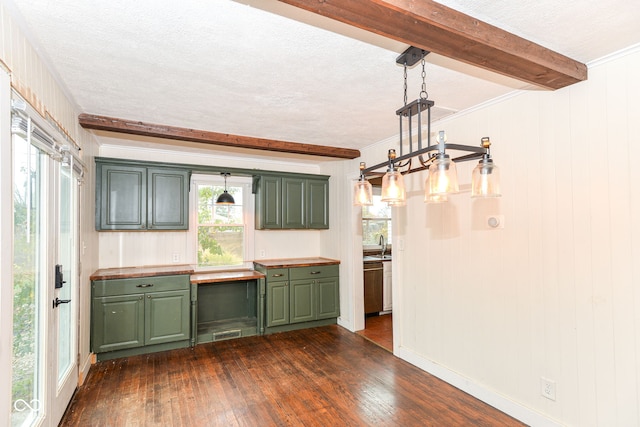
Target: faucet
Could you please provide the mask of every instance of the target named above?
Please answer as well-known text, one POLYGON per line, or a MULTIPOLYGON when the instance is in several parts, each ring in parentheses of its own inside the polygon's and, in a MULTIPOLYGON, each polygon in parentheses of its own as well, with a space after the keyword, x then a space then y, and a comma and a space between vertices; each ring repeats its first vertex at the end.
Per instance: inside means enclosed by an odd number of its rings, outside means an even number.
POLYGON ((381 234, 379 238, 379 244, 381 247, 381 256, 384 257, 386 252, 387 246, 384 236, 384 235, 381 234))

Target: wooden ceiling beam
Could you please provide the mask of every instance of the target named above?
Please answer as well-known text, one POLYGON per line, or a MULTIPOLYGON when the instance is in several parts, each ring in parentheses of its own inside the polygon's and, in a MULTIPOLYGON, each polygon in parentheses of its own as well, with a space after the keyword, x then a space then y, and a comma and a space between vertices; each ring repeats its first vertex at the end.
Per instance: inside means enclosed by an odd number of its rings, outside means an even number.
POLYGON ((285 3, 351 25, 358 28, 456 60, 548 89, 555 90, 587 79, 587 68, 584 64, 525 39, 430 0, 278 0, 285 3))
POLYGON ((156 124, 124 119, 88 114, 79 114, 79 123, 83 128, 146 136, 224 146, 309 155, 335 158, 352 159, 360 157, 360 150, 284 141, 235 135, 156 124))

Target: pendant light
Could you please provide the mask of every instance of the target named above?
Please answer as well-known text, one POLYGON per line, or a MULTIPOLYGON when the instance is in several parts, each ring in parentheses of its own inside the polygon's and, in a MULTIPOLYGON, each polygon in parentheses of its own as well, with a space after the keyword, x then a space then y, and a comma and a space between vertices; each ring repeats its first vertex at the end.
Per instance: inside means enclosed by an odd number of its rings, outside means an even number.
POLYGON ((225 186, 224 187, 224 192, 219 195, 216 201, 216 204, 227 205, 231 205, 235 204, 235 201, 232 195, 227 192, 227 177, 231 174, 229 173, 224 172, 220 174, 224 177, 225 186))
POLYGON ((431 194, 430 191, 430 183, 429 174, 427 174, 424 187, 425 189, 424 203, 443 203, 448 201, 448 199, 446 195, 436 194, 431 194))
POLYGON ((490 154, 488 137, 482 138, 480 146, 474 146, 446 143, 446 133, 440 130, 437 137, 438 143, 432 145, 431 132, 431 108, 435 105, 433 101, 429 100, 426 85, 425 56, 430 52, 411 46, 396 59, 397 64, 404 67, 404 105, 396 111, 399 121, 399 155, 396 156, 396 150, 390 148, 387 161, 366 168, 362 162, 360 168, 360 179, 354 187, 354 205, 363 205, 367 198, 368 184, 363 176, 386 167, 386 172, 383 177, 381 200, 391 206, 404 206, 406 202, 406 193, 403 175, 428 170, 427 178, 425 184, 424 203, 446 202, 449 195, 459 192, 456 162, 462 162, 479 159, 479 163, 472 173, 472 197, 500 197, 499 170, 494 164, 490 154), (413 66, 419 62, 422 64, 422 86, 418 99, 408 103, 407 94, 407 68, 413 66), (417 160, 418 167, 412 169, 412 160, 417 160), (422 135, 426 135, 426 146, 423 146, 422 135), (414 147, 414 135, 417 136, 417 147, 414 147), (408 153, 403 153, 404 147, 408 145, 408 153), (423 113, 427 116, 423 125, 423 113), (459 151, 467 154, 458 155, 459 151), (455 153, 452 159, 450 152, 455 153))
POLYGON ((429 194, 434 196, 439 195, 445 196, 449 194, 454 194, 459 192, 457 176, 457 169, 455 163, 445 151, 447 137, 444 131, 440 131, 437 138, 438 144, 438 153, 433 156, 432 164, 429 167, 429 194))
POLYGON ((457 177, 457 169, 455 163, 450 159, 449 155, 443 153, 439 153, 434 160, 432 164, 429 168, 429 191, 431 195, 441 195, 454 194, 459 192, 459 189, 457 177))
POLYGON ((354 186, 354 197, 353 202, 354 206, 369 206, 373 205, 373 195, 372 186, 370 182, 366 179, 363 172, 366 166, 365 162, 360 162, 360 175, 354 186))
POLYGON ((500 175, 498 167, 494 164, 490 154, 490 141, 489 137, 483 137, 481 140, 482 147, 488 151, 483 156, 479 163, 474 169, 472 173, 472 188, 471 197, 500 197, 500 175))
POLYGON ((404 205, 406 198, 406 193, 402 174, 394 166, 394 161, 396 157, 396 153, 394 149, 390 149, 388 152, 388 161, 389 163, 387 171, 382 180, 381 201, 386 202, 391 205, 399 206, 404 205))

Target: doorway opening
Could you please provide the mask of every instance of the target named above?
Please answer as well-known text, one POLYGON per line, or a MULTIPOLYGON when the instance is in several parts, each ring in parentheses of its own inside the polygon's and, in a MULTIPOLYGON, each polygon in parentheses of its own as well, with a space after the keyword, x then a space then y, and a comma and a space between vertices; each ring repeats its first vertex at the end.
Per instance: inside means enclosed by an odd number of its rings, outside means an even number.
POLYGON ((373 206, 363 206, 362 211, 363 260, 365 329, 360 331, 360 335, 393 352, 392 301, 392 264, 393 254, 391 242, 392 238, 392 214, 391 207, 381 201, 380 187, 374 187, 373 206))

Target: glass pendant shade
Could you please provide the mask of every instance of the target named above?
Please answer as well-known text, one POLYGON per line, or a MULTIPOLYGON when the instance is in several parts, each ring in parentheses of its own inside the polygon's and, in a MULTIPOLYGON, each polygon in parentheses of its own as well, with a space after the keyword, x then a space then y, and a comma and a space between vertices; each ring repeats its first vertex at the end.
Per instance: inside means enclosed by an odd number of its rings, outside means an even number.
POLYGON ((361 179, 355 182, 354 189, 354 193, 353 204, 356 206, 368 206, 373 205, 373 198, 372 187, 369 181, 365 179, 361 179))
POLYGON ((498 167, 494 165, 492 158, 483 158, 475 168, 472 173, 472 185, 471 196, 475 198, 480 197, 500 197, 500 175, 498 167))
POLYGON ((424 189, 425 187, 424 203, 441 203, 449 201, 446 195, 433 194, 430 194, 430 184, 429 175, 427 175, 425 182, 424 189))
POLYGON ((383 177, 382 182, 381 201, 396 205, 400 203, 404 204, 406 197, 404 182, 402 174, 396 170, 389 170, 383 177))
POLYGON ((459 189, 457 178, 457 171, 455 163, 452 161, 448 155, 440 154, 433 162, 429 169, 429 194, 433 196, 452 194, 457 193, 459 189))

